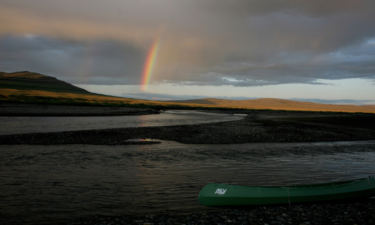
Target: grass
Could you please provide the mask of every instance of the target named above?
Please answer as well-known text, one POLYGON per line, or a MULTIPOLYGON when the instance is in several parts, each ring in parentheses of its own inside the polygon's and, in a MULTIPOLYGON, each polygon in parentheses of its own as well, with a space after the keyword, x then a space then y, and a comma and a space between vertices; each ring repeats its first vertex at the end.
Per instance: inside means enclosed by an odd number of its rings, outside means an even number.
POLYGON ((32 82, 28 81, 16 80, 7 80, 1 79, 0 82, 0 89, 7 89, 28 90, 36 90, 53 92, 64 93, 88 94, 90 94, 91 93, 87 91, 74 86, 57 80, 55 82, 54 80, 50 81, 37 80, 32 82))
POLYGON ((167 102, 143 100, 109 96, 94 94, 83 94, 71 93, 55 92, 40 90, 31 90, 9 89, 0 89, 0 103, 17 103, 40 104, 76 105, 77 106, 99 106, 120 107, 143 108, 150 108, 159 110, 174 109, 187 109, 224 110, 250 110, 242 107, 228 107, 215 105, 199 104, 183 103, 167 102))
POLYGON ((90 101, 86 99, 82 98, 67 98, 59 97, 39 96, 17 95, 10 95, 6 100, 4 95, 0 95, 0 103, 14 103, 37 104, 46 104, 61 105, 84 106, 88 106, 111 107, 118 107, 141 108, 150 108, 159 110, 176 109, 188 109, 192 110, 196 109, 200 109, 217 110, 217 109, 224 110, 234 110, 232 109, 241 110, 248 110, 241 108, 216 107, 198 106, 191 106, 180 104, 171 104, 165 105, 159 104, 136 103, 136 100, 132 103, 128 103, 120 101, 116 101, 100 102, 90 101))
POLYGON ((139 104, 126 103, 118 102, 120 103, 107 102, 109 103, 103 102, 104 103, 96 102, 90 102, 71 99, 56 99, 46 97, 48 98, 42 99, 43 98, 28 100, 17 100, 13 99, 7 100, 0 100, 0 103, 14 103, 37 104, 46 104, 59 105, 82 106, 87 106, 110 107, 117 107, 140 108, 150 108, 159 110, 176 109, 194 110, 198 109, 213 110, 247 110, 249 109, 238 108, 216 107, 193 106, 175 105, 159 105, 139 103, 139 104))
MULTIPOLYGON (((1 89, 0 90, 0 103, 23 103, 46 104, 71 105, 90 106, 101 106, 120 107, 143 108, 150 108, 159 110, 174 109, 185 109, 224 110, 228 110, 249 111, 249 110, 279 113, 287 112, 306 113, 306 112, 313 113, 355 113, 355 111, 343 112, 341 111, 331 110, 292 109, 268 108, 265 106, 242 107, 242 105, 212 105, 204 104, 184 103, 168 102, 144 100, 125 98, 93 94, 83 94, 71 93, 57 92, 38 90, 1 89)), ((362 112, 365 113, 373 113, 371 112, 362 112)))
POLYGON ((255 110, 279 112, 315 112, 319 113, 326 112, 347 112, 354 113, 358 112, 369 113, 375 113, 375 106, 351 106, 335 105, 301 102, 278 99, 265 99, 243 100, 205 99, 199 99, 183 101, 169 102, 145 100, 108 96, 89 92, 73 85, 49 76, 25 71, 10 73, 0 72, 0 102, 34 103, 39 104, 53 104, 76 105, 104 106, 127 107, 143 107, 158 109, 191 109, 234 110, 255 110))
MULTIPOLYGON (((153 104, 137 103, 111 102, 90 102, 84 99, 80 98, 75 99, 65 98, 41 97, 36 96, 35 98, 29 99, 19 99, 19 98, 4 100, 0 100, 0 104, 3 103, 17 103, 28 104, 51 105, 85 106, 108 107, 115 107, 138 108, 149 108, 157 110, 169 110, 173 109, 186 110, 215 110, 230 111, 237 110, 246 112, 251 111, 262 112, 260 111, 267 112, 280 113, 287 112, 306 113, 310 113, 328 115, 337 114, 342 115, 353 115, 353 113, 345 112, 309 111, 280 110, 264 109, 248 109, 244 108, 222 107, 193 106, 189 106, 176 104, 162 105, 153 104)), ((334 122, 332 121, 328 121, 331 117, 313 118, 309 117, 305 118, 294 117, 292 118, 282 118, 282 120, 287 119, 292 119, 294 123, 298 121, 305 122, 325 123, 334 124, 341 124, 342 120, 338 121, 334 122)), ((286 125, 291 123, 292 121, 277 121, 266 119, 256 120, 266 125, 284 124, 286 125)), ((371 121, 371 123, 375 124, 375 116, 371 121)), ((355 113, 358 114, 365 114, 375 115, 370 113, 355 113)), ((368 126, 364 125, 364 127, 375 127, 369 124, 368 126)), ((351 125, 355 126, 355 121, 352 121, 351 125)))

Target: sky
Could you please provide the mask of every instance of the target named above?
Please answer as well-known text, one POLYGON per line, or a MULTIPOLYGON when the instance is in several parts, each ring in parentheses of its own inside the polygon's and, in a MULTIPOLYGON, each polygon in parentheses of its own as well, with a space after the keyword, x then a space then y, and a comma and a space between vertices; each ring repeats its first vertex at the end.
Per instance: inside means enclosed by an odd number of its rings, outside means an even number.
POLYGON ((30 71, 52 76, 93 92, 125 97, 158 100, 209 98, 241 99, 278 98, 336 104, 375 104, 375 22, 375 1, 371 0, 279 0, 275 1, 255 0, 106 0, 0 0, 0 72, 30 71))

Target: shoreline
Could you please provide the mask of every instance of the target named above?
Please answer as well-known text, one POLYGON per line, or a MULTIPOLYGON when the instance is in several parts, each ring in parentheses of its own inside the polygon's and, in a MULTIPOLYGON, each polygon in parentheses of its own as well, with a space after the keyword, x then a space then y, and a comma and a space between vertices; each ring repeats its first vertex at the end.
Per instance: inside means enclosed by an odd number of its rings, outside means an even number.
POLYGON ((375 209, 375 198, 353 200, 334 202, 320 202, 286 205, 273 205, 255 206, 233 207, 226 207, 218 211, 184 214, 174 214, 160 213, 140 215, 132 214, 127 214, 116 216, 99 216, 99 215, 80 218, 63 224, 67 225, 86 224, 96 225, 103 224, 113 224, 111 225, 124 224, 163 225, 172 224, 243 224, 266 225, 277 224, 308 225, 317 224, 315 225, 326 224, 359 224, 363 225, 375 223, 375 216, 373 213, 375 209))
MULTIPOLYGON (((356 141, 375 140, 375 124, 371 122, 375 120, 375 115, 359 114, 302 112, 270 111, 249 111, 247 116, 242 120, 204 124, 155 127, 123 128, 42 133, 35 133, 12 135, 0 135, 0 145, 17 145, 21 144, 36 145, 57 145, 80 144, 105 145, 130 145, 124 140, 148 138, 175 141, 186 144, 226 144, 249 143, 282 143, 305 142, 356 141)), ((131 214, 127 213, 110 216, 101 215, 85 216, 62 221, 46 221, 46 224, 62 224, 66 225, 89 224, 123 224, 158 225, 181 224, 189 225, 196 224, 266 224, 270 225, 277 224, 311 224, 375 224, 375 197, 367 199, 360 199, 335 202, 321 202, 287 205, 275 205, 240 207, 233 207, 207 208, 207 211, 202 212, 180 213, 162 209, 153 214, 137 213, 131 214)), ((225 113, 239 113, 233 110, 225 113)))
POLYGON ((0 106, 0 116, 3 117, 81 117, 104 116, 118 116, 139 115, 143 115, 158 114, 161 112, 155 109, 145 108, 131 108, 121 107, 99 106, 75 106, 53 105, 28 104, 8 103, 2 103, 0 106))
POLYGON ((228 144, 251 143, 325 142, 350 141, 359 141, 374 140, 375 134, 375 115, 357 114, 345 114, 333 113, 329 114, 321 113, 279 112, 251 112, 243 119, 235 121, 211 123, 191 125, 183 125, 152 127, 120 128, 89 130, 55 132, 6 135, 0 135, 0 145, 16 145, 20 144, 39 145, 91 144, 94 145, 128 145, 127 139, 154 139, 170 141, 174 141, 185 144, 228 144))

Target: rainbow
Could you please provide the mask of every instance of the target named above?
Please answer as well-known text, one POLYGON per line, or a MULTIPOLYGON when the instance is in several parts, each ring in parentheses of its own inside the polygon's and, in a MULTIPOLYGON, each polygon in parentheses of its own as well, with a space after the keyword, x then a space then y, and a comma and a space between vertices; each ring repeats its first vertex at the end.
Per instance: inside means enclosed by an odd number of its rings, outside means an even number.
POLYGON ((79 76, 80 82, 88 82, 90 79, 90 73, 94 72, 93 71, 94 59, 95 55, 94 52, 95 44, 94 42, 90 42, 88 45, 84 46, 84 58, 82 59, 82 63, 80 63, 80 67, 76 70, 78 71, 77 75, 79 76))
POLYGON ((148 53, 145 65, 144 66, 142 77, 141 85, 141 89, 144 91, 146 91, 152 75, 155 64, 156 59, 158 52, 160 44, 160 35, 154 42, 151 47, 148 53))

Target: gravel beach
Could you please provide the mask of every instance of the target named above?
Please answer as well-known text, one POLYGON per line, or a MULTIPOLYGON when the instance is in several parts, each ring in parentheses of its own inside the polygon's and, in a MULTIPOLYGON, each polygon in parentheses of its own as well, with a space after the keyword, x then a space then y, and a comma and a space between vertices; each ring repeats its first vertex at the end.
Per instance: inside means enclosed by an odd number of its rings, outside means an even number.
POLYGON ((185 215, 161 214, 137 215, 126 215, 115 217, 98 216, 79 219, 65 224, 68 225, 81 225, 85 224, 100 225, 119 225, 123 224, 150 225, 167 225, 171 224, 176 225, 215 224, 219 225, 224 224, 232 224, 277 225, 287 224, 294 225, 321 225, 325 224, 344 225, 366 225, 375 224, 375 199, 371 199, 342 202, 320 203, 294 205, 241 207, 224 209, 214 212, 189 214, 185 215))

